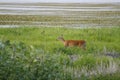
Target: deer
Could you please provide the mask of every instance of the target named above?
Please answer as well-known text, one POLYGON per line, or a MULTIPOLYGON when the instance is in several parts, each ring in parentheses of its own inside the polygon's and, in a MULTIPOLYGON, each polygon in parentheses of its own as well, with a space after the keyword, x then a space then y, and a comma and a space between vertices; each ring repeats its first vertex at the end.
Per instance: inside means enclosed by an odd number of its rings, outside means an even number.
POLYGON ((86 41, 84 40, 65 40, 62 35, 58 37, 57 40, 61 41, 64 45, 66 47, 70 47, 77 46, 83 49, 84 50, 86 50, 86 41))

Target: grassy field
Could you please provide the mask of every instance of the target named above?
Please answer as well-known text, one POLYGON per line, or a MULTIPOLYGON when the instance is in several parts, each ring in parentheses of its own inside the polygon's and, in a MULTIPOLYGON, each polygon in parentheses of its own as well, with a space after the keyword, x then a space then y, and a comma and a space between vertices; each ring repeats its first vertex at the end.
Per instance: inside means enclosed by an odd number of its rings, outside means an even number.
POLYGON ((120 7, 119 3, 108 3, 104 4, 100 3, 101 4, 93 3, 19 3, 0 3, 0 80, 119 80, 120 78, 120 25, 120 14, 119 7, 120 7), (61 35, 64 35, 65 40, 86 40, 86 50, 83 50, 77 47, 64 47, 63 43, 55 39, 61 35))
POLYGON ((113 51, 114 50, 118 52, 119 52, 120 48, 120 42, 119 44, 120 38, 119 40, 120 35, 119 28, 96 28, 82 29, 66 28, 61 28, 57 27, 53 28, 45 27, 38 28, 30 27, 32 28, 26 27, 22 27, 20 28, 0 28, 0 38, 4 40, 10 40, 14 42, 15 40, 15 42, 19 42, 21 41, 29 45, 30 44, 34 46, 39 46, 37 47, 45 46, 45 48, 49 48, 51 47, 55 48, 59 46, 62 47, 63 47, 63 44, 56 40, 58 36, 59 37, 62 34, 66 40, 72 39, 76 39, 77 40, 82 39, 86 40, 87 44, 87 49, 89 50, 93 49, 94 50, 103 50, 101 49, 106 48, 110 51, 113 51))
POLYGON ((0 52, 1 58, 0 56, 1 61, 0 66, 1 66, 1 70, 0 79, 9 79, 7 80, 15 79, 20 80, 22 75, 23 80, 29 79, 30 80, 36 79, 41 80, 81 80, 117 80, 120 78, 119 76, 120 72, 119 67, 120 69, 120 37, 120 29, 119 27, 109 28, 90 28, 78 29, 74 28, 50 27, 36 27, 32 26, 34 27, 28 27, 8 28, 0 28, 0 52), (72 39, 77 40, 82 39, 86 41, 87 42, 86 51, 76 47, 71 47, 65 48, 64 46, 61 42, 56 40, 58 36, 62 34, 66 40, 72 39))

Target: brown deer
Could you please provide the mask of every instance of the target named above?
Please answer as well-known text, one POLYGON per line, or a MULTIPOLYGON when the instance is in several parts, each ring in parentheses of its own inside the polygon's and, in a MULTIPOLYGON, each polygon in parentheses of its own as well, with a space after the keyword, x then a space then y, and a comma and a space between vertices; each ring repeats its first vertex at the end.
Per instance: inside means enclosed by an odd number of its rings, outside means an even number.
POLYGON ((84 40, 66 40, 62 37, 64 36, 60 36, 56 39, 59 40, 64 44, 65 47, 71 46, 69 47, 73 46, 77 46, 83 49, 84 51, 86 48, 86 41, 84 40))

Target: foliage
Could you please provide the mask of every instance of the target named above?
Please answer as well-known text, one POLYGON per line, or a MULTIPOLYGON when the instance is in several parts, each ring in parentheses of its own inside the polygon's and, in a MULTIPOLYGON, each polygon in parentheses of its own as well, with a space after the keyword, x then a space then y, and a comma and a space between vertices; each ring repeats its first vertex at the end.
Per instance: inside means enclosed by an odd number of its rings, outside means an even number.
POLYGON ((85 80, 90 79, 96 80, 98 78, 102 79, 103 77, 103 80, 107 78, 104 77, 107 76, 111 79, 114 79, 107 75, 116 73, 113 77, 119 78, 117 75, 119 74, 120 60, 119 61, 120 53, 120 45, 119 47, 120 38, 119 40, 120 35, 120 31, 119 27, 113 28, 102 28, 92 29, 94 28, 88 29, 83 29, 59 28, 55 27, 55 28, 42 27, 38 28, 30 27, 21 27, 19 28, 0 28, 0 40, 1 38, 0 45, 0 78, 1 80, 5 79, 10 80, 20 79, 25 80, 37 80, 35 79, 42 80, 72 80, 70 79, 77 80, 81 79, 85 80), (87 44, 86 50, 85 51, 77 47, 64 47, 64 46, 61 42, 57 41, 56 40, 57 37, 62 34, 63 34, 65 40, 70 39, 82 39, 86 40, 87 44))
POLYGON ((0 79, 3 80, 27 80, 25 79, 30 80, 48 80, 61 79, 65 79, 67 78, 63 77, 65 73, 64 72, 62 67, 55 56, 54 57, 47 55, 36 56, 39 54, 34 51, 28 46, 27 46, 23 43, 22 42, 18 43, 12 43, 8 40, 6 41, 0 41, 0 79))

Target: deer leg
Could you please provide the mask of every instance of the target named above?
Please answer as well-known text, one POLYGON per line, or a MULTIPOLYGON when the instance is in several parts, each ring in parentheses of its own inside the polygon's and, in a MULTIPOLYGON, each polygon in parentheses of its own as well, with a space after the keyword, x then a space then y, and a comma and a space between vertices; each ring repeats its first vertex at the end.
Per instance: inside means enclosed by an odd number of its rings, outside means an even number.
POLYGON ((86 50, 86 44, 84 44, 79 47, 82 48, 84 50, 86 50))

